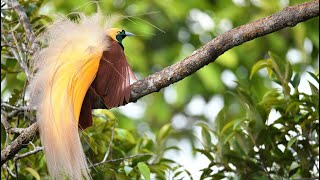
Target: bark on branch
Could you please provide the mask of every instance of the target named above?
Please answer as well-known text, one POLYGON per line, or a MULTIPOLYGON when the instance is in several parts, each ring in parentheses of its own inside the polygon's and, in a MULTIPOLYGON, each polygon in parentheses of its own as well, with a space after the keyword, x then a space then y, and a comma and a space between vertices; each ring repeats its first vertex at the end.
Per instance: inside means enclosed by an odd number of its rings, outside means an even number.
MULTIPOLYGON (((256 38, 263 36, 287 27, 292 27, 299 23, 315 17, 319 16, 319 0, 317 0, 289 7, 288 7, 281 11, 272 15, 247 24, 233 29, 220 35, 203 46, 181 61, 149 76, 131 85, 131 97, 130 102, 134 102, 146 95, 159 91, 163 88, 168 86, 192 74, 209 63, 214 62, 217 57, 218 57, 228 50, 234 47, 256 38)), ((1 151, 1 165, 14 156, 19 150, 33 138, 37 131, 37 127, 36 123, 24 130, 17 138, 1 151)), ((93 108, 101 108, 99 105, 93 108)))

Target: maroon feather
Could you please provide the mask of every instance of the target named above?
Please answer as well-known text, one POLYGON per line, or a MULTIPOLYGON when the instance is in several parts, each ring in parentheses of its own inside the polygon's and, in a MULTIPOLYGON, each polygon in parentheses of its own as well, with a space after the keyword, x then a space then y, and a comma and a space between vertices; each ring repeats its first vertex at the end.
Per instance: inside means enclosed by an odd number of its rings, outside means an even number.
POLYGON ((111 39, 108 41, 111 43, 108 50, 103 52, 102 58, 100 61, 99 67, 96 76, 87 93, 84 100, 81 111, 80 115, 79 126, 83 129, 92 125, 92 120, 91 103, 100 99, 103 101, 104 105, 108 108, 117 107, 121 105, 129 102, 130 94, 130 77, 135 80, 136 79, 127 61, 123 50, 119 43, 111 39))
POLYGON ((129 74, 130 68, 125 57, 124 51, 118 42, 110 40, 111 45, 108 51, 104 51, 102 57, 96 77, 91 86, 102 99, 107 108, 117 107, 128 102, 130 97, 130 79, 129 74))
POLYGON ((91 88, 89 88, 86 94, 83 102, 82 105, 80 113, 79 122, 79 128, 82 129, 86 129, 88 127, 92 126, 92 114, 90 98, 91 96, 91 88))

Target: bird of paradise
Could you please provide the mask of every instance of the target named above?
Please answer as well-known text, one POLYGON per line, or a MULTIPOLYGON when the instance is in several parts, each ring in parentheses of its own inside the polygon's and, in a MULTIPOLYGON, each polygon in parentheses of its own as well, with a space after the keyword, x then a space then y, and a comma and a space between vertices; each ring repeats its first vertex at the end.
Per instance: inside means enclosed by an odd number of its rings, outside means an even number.
POLYGON ((132 36, 133 34, 117 28, 110 28, 110 23, 99 12, 90 17, 80 14, 78 23, 68 19, 60 20, 54 23, 46 30, 41 38, 47 46, 39 50, 33 58, 34 66, 37 71, 28 88, 30 93, 31 105, 36 108, 37 114, 37 120, 41 142, 43 146, 49 172, 53 179, 60 179, 66 176, 72 179, 89 179, 90 177, 86 160, 79 137, 79 128, 84 129, 92 125, 92 115, 91 106, 93 102, 102 101, 106 108, 116 107, 129 102, 130 94, 130 78, 137 80, 128 64, 125 56, 122 41, 126 36, 132 36))

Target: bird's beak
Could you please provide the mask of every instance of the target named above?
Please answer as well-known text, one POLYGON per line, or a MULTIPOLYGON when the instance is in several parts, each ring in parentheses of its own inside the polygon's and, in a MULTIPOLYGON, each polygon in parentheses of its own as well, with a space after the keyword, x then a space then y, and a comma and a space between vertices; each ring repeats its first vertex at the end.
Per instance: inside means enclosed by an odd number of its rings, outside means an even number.
POLYGON ((130 32, 125 32, 125 35, 128 36, 134 36, 134 34, 130 32))

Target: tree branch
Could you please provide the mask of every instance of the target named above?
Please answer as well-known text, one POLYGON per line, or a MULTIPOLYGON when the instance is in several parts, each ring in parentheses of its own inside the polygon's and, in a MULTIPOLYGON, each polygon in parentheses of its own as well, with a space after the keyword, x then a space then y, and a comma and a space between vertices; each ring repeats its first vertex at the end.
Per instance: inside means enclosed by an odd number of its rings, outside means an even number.
POLYGON ((134 102, 142 97, 151 93, 160 91, 161 89, 181 80, 186 77, 192 74, 201 68, 212 62, 225 52, 230 49, 251 40, 271 33, 287 27, 292 27, 299 23, 315 17, 319 16, 319 0, 314 1, 301 4, 294 6, 288 7, 281 11, 272 15, 233 29, 220 35, 195 51, 189 56, 173 65, 165 68, 161 71, 155 73, 131 85, 131 95, 130 102, 134 102))
MULTIPOLYGON (((131 95, 130 102, 134 102, 142 97, 152 93, 160 91, 161 89, 185 78, 211 62, 228 50, 234 47, 256 38, 263 36, 287 27, 292 27, 299 23, 315 17, 319 16, 319 0, 317 0, 289 7, 288 7, 281 11, 272 15, 233 29, 220 35, 203 46, 181 61, 149 76, 142 80, 140 80, 131 85, 131 95)), ((37 126, 35 122, 34 124, 24 130, 17 138, 1 151, 1 165, 14 156, 19 150, 23 148, 23 144, 26 144, 33 138, 37 131, 37 126)), ((103 108, 100 105, 93 108, 103 108)))
POLYGON ((108 160, 104 160, 98 163, 94 164, 90 166, 89 167, 89 168, 102 165, 102 164, 115 162, 124 160, 129 159, 130 159, 146 156, 154 156, 154 154, 146 153, 142 153, 144 154, 139 154, 128 156, 121 158, 108 160))
MULTIPOLYGON (((9 167, 5 164, 3 164, 2 167, 5 168, 12 177, 16 178, 16 174, 13 173, 9 167)), ((7 178, 6 177, 6 179, 7 179, 7 178)))
POLYGON ((10 159, 16 154, 31 141, 36 134, 38 130, 38 128, 37 123, 33 123, 33 124, 24 130, 18 137, 2 150, 1 151, 1 165, 2 165, 9 159, 10 159))
POLYGON ((34 148, 34 149, 30 151, 23 154, 17 154, 14 159, 15 162, 18 160, 31 155, 41 151, 43 150, 43 147, 35 146, 33 144, 34 148))

